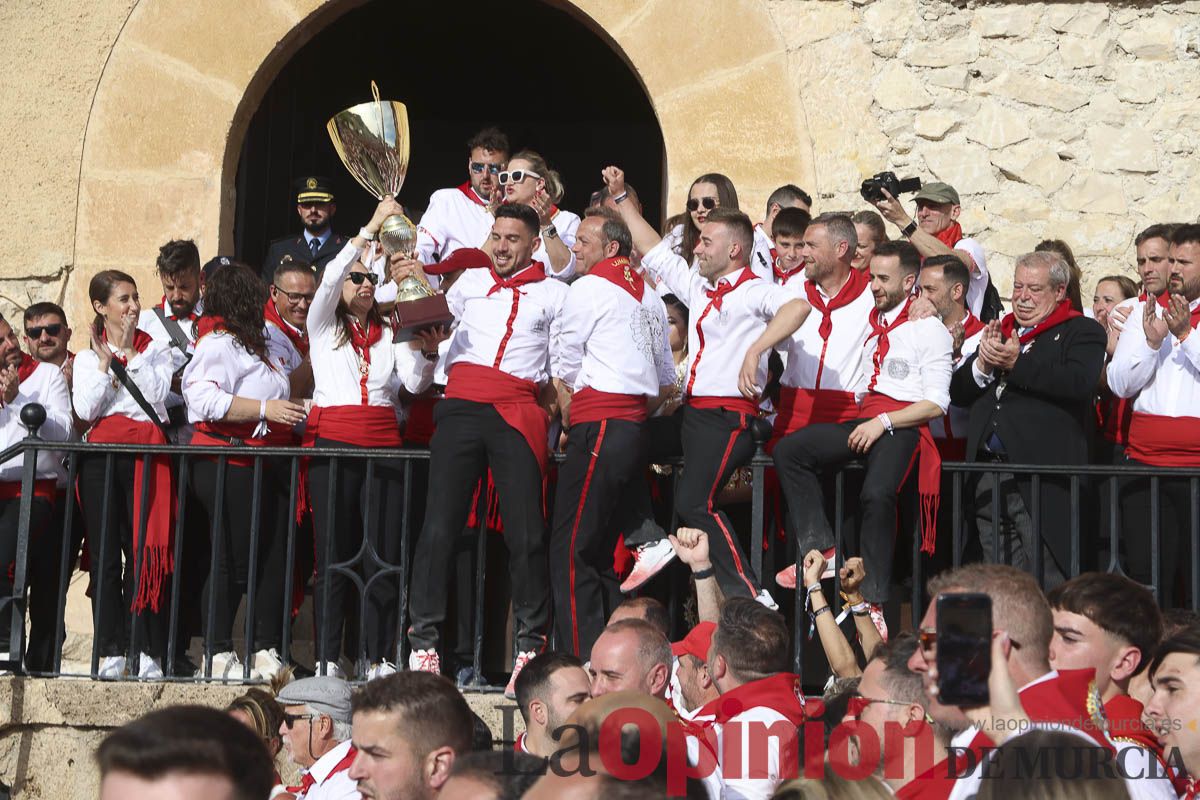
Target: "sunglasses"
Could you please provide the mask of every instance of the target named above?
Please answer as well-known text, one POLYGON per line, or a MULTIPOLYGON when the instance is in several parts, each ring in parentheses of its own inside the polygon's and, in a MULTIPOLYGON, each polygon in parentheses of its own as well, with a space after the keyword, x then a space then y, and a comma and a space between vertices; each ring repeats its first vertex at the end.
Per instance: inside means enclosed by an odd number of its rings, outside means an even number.
POLYGON ((701 205, 707 210, 712 210, 717 207, 718 203, 717 198, 709 197, 692 198, 687 201, 686 206, 689 211, 693 212, 698 210, 701 205))
MULTIPOLYGON (((937 638, 937 630, 921 629, 918 634, 918 643, 924 657, 928 660, 933 658, 936 650, 937 638)), ((1012 648, 1017 650, 1021 649, 1021 645, 1010 637, 1009 641, 1012 648)))
POLYGON ((491 174, 496 175, 501 171, 501 165, 497 164, 490 164, 479 162, 470 162, 469 166, 471 171, 478 174, 484 172, 485 170, 491 174))
POLYGON ((877 703, 906 706, 911 705, 910 703, 877 698, 871 698, 856 694, 849 699, 847 707, 847 715, 858 717, 872 704, 877 703))
POLYGON ((64 326, 60 323, 43 326, 30 327, 26 329, 26 333, 27 337, 33 340, 40 339, 44 332, 53 337, 58 337, 64 326))
POLYGON ((292 714, 284 713, 283 716, 285 724, 288 730, 292 730, 295 723, 300 720, 311 720, 314 716, 310 714, 292 714))
POLYGON ((297 304, 304 302, 311 304, 315 296, 315 293, 307 293, 289 292, 276 286, 275 290, 286 297, 291 304, 297 304))
POLYGON ((373 274, 364 272, 352 272, 347 277, 354 285, 358 286, 362 285, 364 281, 370 282, 373 286, 377 284, 377 278, 373 274))
POLYGON ((527 177, 538 179, 542 177, 538 173, 528 170, 517 169, 515 170, 500 172, 498 177, 498 181, 501 186, 511 183, 520 183, 527 177))

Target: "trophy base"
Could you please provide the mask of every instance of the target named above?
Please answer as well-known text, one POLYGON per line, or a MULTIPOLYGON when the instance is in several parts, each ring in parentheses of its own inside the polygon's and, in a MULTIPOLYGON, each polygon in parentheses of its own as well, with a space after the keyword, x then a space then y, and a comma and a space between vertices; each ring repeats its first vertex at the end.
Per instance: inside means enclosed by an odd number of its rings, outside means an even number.
POLYGON ((391 316, 394 343, 411 341, 421 331, 441 325, 450 325, 454 320, 444 295, 439 294, 415 300, 397 302, 391 316))

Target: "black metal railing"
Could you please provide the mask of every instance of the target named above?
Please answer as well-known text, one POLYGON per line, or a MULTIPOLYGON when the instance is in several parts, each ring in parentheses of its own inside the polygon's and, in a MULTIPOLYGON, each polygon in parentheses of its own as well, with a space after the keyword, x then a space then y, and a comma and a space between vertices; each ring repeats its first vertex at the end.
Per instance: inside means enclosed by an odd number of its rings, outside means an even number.
MULTIPOLYGON (((250 558, 242 628, 244 659, 240 680, 250 680, 256 639, 255 610, 261 598, 255 577, 262 525, 261 510, 265 459, 287 465, 288 509, 295 508, 304 460, 321 459, 330 463, 326 528, 332 532, 347 510, 337 508, 334 489, 339 469, 352 462, 365 462, 368 508, 377 462, 401 463, 401 484, 393 489, 403 494, 398 563, 390 563, 378 553, 365 527, 359 548, 349 560, 333 562, 333 534, 326 537, 328 572, 342 576, 355 588, 360 622, 369 614, 369 598, 380 580, 397 582, 396 662, 403 665, 408 651, 405 636, 409 591, 413 547, 420 524, 412 491, 414 470, 430 457, 427 449, 256 447, 100 444, 44 441, 36 433, 45 417, 39 406, 25 406, 21 416, 31 435, 0 454, 0 464, 21 456, 23 471, 11 596, 0 597, 0 618, 10 620, 7 660, 0 668, 35 674, 97 676, 101 659, 97 636, 104 596, 122 586, 93 585, 93 643, 87 672, 63 671, 64 619, 73 558, 72 533, 78 511, 72 497, 81 459, 104 457, 104 488, 99 530, 88 532, 103 553, 107 551, 115 489, 115 464, 120 456, 141 458, 143 478, 138 490, 147 497, 152 458, 170 456, 175 480, 174 563, 162 614, 166 614, 165 680, 186 681, 210 678, 216 586, 208 595, 202 630, 196 632, 183 618, 187 574, 198 566, 188 560, 189 510, 197 501, 189 480, 197 460, 216 460, 216 485, 207 556, 210 575, 217 569, 222 538, 218 533, 231 458, 253 459, 249 534, 250 558), (57 604, 51 669, 26 670, 24 664, 32 507, 38 454, 47 451, 62 455, 69 488, 60 530, 41 532, 42 539, 57 535, 57 604), (200 674, 180 674, 181 656, 196 649, 193 639, 200 638, 200 674), (369 563, 371 575, 365 580, 359 572, 369 563)), ((1069 576, 1084 569, 1085 528, 1097 495, 1104 497, 1108 520, 1103 529, 1109 554, 1103 569, 1121 573, 1121 483, 1136 478, 1150 481, 1150 541, 1152 574, 1160 575, 1162 481, 1187 481, 1191 503, 1185 543, 1190 574, 1186 605, 1200 607, 1200 471, 1135 466, 1048 466, 945 462, 942 471, 951 496, 943 498, 943 513, 949 513, 951 565, 960 565, 971 537, 965 495, 969 480, 984 473, 1006 473, 1031 477, 1033 502, 1031 510, 1035 575, 1042 581, 1040 500, 1046 480, 1066 481, 1071 500, 1069 576)), ((792 543, 763 533, 775 524, 765 506, 766 471, 774 467, 761 442, 751 463, 752 487, 748 546, 753 569, 767 585, 776 569, 803 559, 792 543)), ((483 673, 487 515, 479 508, 472 607, 469 612, 472 622, 472 664, 475 677, 483 673)), ((295 513, 288 515, 280 660, 290 662, 294 648, 292 604, 300 529, 295 513)), ((833 528, 840 553, 856 500, 847 498, 847 476, 863 468, 859 463, 833 474, 833 528)), ((925 605, 924 588, 928 557, 920 554, 920 535, 913 535, 910 620, 915 628, 925 605)), ((794 598, 794 663, 798 672, 805 662, 807 623, 801 591, 794 598)), ((133 528, 133 596, 138 595, 149 502, 133 528)), ((136 615, 125 605, 129 626, 129 654, 136 662, 142 646, 136 615)), ((351 656, 359 676, 366 672, 366 635, 351 656)), ((313 655, 317 665, 328 660, 317 619, 313 655)), ((671 609, 676 618, 684 581, 673 583, 671 609)), ((1169 593, 1155 581, 1151 588, 1164 604, 1169 593)), ((322 608, 329 615, 329 580, 325 580, 322 608)), ((836 612, 839 607, 837 577, 830 598, 836 612)), ((993 519, 999 518, 998 495, 993 492, 993 519)), ((670 510, 672 530, 678 517, 670 510)))

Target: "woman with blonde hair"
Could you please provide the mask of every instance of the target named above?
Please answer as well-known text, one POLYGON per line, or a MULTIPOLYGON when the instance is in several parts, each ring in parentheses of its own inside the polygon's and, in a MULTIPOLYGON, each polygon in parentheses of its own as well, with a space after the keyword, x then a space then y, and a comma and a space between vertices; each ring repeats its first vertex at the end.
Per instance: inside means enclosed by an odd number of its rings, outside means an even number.
POLYGON ((506 204, 519 203, 528 205, 538 213, 541 245, 533 254, 533 260, 542 263, 548 276, 569 279, 574 273, 574 256, 571 251, 580 219, 578 215, 558 207, 566 191, 559 174, 549 166, 541 155, 531 150, 522 150, 509 159, 506 169, 498 175, 498 180, 502 191, 494 194, 498 201, 506 204))
POLYGON ((871 776, 852 781, 839 775, 827 762, 821 779, 809 778, 801 778, 789 781, 780 785, 772 796, 773 800, 891 800, 894 796, 883 783, 871 776))

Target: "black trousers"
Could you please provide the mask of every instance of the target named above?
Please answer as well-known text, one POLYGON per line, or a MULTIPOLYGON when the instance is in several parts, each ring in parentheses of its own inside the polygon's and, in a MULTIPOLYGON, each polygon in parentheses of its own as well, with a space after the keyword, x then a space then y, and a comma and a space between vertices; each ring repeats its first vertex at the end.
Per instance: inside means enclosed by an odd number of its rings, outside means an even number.
MULTIPOLYGON (((1191 501, 1189 480, 1162 478, 1158 481, 1159 543, 1158 569, 1154 569, 1152 558, 1152 542, 1155 532, 1151 523, 1152 503, 1151 483, 1148 477, 1127 478, 1119 482, 1121 523, 1121 540, 1124 546, 1129 576, 1140 583, 1157 585, 1159 601, 1166 606, 1178 605, 1177 599, 1185 597, 1180 591, 1187 583, 1191 561, 1191 501)), ((1126 464, 1147 466, 1131 458, 1125 458, 1126 464)))
POLYGON ((74 491, 58 490, 47 527, 42 535, 31 538, 28 579, 29 593, 29 634, 25 660, 26 668, 32 672, 49 672, 53 670, 55 656, 61 651, 61 642, 56 638, 58 626, 65 616, 65 600, 60 591, 62 576, 61 566, 64 546, 64 530, 67 506, 73 506, 71 529, 66 533, 67 573, 74 571, 84 534, 84 519, 74 491))
MULTIPOLYGON (((18 546, 20 497, 0 501, 0 596, 11 597, 13 593, 13 578, 18 546)), ((39 576, 34 573, 35 549, 44 542, 47 533, 46 528, 51 512, 51 506, 45 498, 34 497, 31 504, 29 539, 29 555, 27 571, 27 588, 39 581, 39 576)), ((12 606, 6 604, 0 612, 0 652, 15 656, 18 650, 10 650, 12 606)))
POLYGON ((540 652, 546 645, 549 621, 549 589, 546 548, 546 531, 542 499, 542 475, 536 458, 521 434, 507 424, 492 405, 457 399, 443 399, 434 411, 437 428, 431 442, 430 476, 424 523, 416 545, 410 596, 411 623, 407 635, 413 649, 435 649, 439 640, 439 628, 446 616, 447 591, 456 538, 463 532, 476 484, 490 466, 498 495, 506 545, 509 549, 515 635, 518 651, 540 652))
MULTIPOLYGON (((773 454, 779 480, 788 502, 788 523, 796 538, 800 558, 811 549, 823 550, 835 546, 834 536, 823 508, 823 496, 818 474, 826 470, 836 470, 861 456, 849 448, 848 436, 864 419, 844 423, 811 425, 782 438, 775 447, 773 454)), ((859 498, 861 512, 860 541, 866 576, 862 589, 863 597, 871 603, 884 603, 888 598, 896 534, 896 495, 911 466, 919 435, 917 429, 898 429, 894 433, 881 436, 866 454, 866 470, 859 498)))
POLYGON ((717 409, 700 409, 688 406, 683 409, 681 440, 684 462, 675 499, 680 525, 704 530, 708 536, 710 555, 718 582, 725 597, 756 597, 760 587, 759 576, 755 575, 727 515, 716 507, 716 497, 735 471, 753 458, 756 446, 749 428, 754 418, 747 414, 717 409))
POLYGON ((254 588, 253 641, 247 643, 247 653, 279 647, 282 639, 283 617, 290 600, 290 587, 285 587, 287 529, 289 517, 294 511, 288 504, 290 489, 290 469, 287 461, 263 458, 259 503, 260 522, 254 576, 250 573, 254 478, 254 467, 227 465, 223 490, 223 505, 219 519, 216 514, 218 462, 215 458, 198 458, 192 466, 193 486, 211 521, 216 520, 216 537, 210 545, 218 549, 217 558, 204 584, 201 600, 205 634, 211 629, 213 654, 233 650, 233 625, 242 596, 247 593, 252 579, 254 588), (210 601, 215 598, 214 613, 209 616, 210 601))
POLYGON ((579 423, 570 428, 565 461, 559 469, 550 539, 550 569, 557 648, 588 661, 592 645, 605 626, 612 599, 605 587, 612 585, 613 553, 618 535, 622 532, 620 509, 627 507, 649 508, 649 489, 645 478, 646 452, 645 424, 622 420, 579 423))
MULTIPOLYGON (((380 563, 399 566, 401 545, 403 480, 402 463, 393 459, 374 461, 370 482, 365 459, 340 459, 334 476, 331 461, 314 453, 308 471, 314 522, 317 568, 313 591, 317 641, 316 660, 334 662, 340 657, 347 614, 357 619, 369 663, 396 659, 399 573, 381 574, 380 563), (352 580, 346 573, 358 575, 368 596, 364 607, 360 588, 351 589, 352 580), (368 546, 357 558, 365 540, 368 546), (333 506, 329 507, 332 482, 333 506)), ((318 437, 316 447, 354 447, 348 444, 318 437)))
MULTIPOLYGON (((161 659, 166 654, 166 607, 155 613, 148 607, 134 617, 131 612, 136 588, 134 542, 136 520, 133 511, 134 492, 141 492, 134 479, 136 456, 113 456, 112 491, 108 498, 108 519, 106 532, 104 521, 106 456, 83 456, 77 473, 80 503, 86 523, 92 587, 93 611, 96 619, 95 646, 100 657, 127 655, 136 656, 135 650, 161 659), (130 626, 131 616, 136 629, 135 637, 130 626)), ((144 539, 146 533, 138 533, 139 538, 144 539)), ((141 554, 136 559, 140 567, 141 554)))

